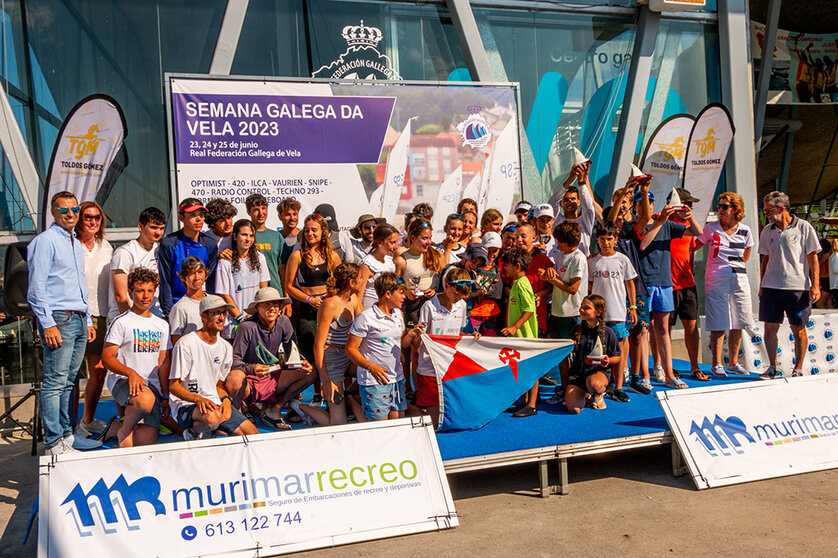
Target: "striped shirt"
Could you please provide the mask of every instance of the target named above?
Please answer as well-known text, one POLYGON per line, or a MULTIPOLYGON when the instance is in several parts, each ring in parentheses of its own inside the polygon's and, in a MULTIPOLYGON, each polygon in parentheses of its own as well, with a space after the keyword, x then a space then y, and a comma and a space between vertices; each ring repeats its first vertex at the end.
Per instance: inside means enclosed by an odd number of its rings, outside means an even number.
POLYGON ((719 222, 714 222, 706 225, 698 241, 708 246, 708 256, 706 276, 706 280, 732 277, 736 274, 746 274, 744 255, 746 249, 755 245, 750 229, 742 223, 738 224, 738 228, 729 236, 719 222))

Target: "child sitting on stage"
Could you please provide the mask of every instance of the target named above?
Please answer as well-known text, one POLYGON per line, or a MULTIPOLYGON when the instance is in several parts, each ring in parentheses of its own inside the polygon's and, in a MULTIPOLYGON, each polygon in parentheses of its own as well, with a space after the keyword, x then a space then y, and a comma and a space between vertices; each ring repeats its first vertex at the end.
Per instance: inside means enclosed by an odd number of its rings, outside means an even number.
POLYGON ((566 394, 566 409, 573 414, 578 414, 587 403, 594 409, 605 409, 604 394, 608 385, 610 376, 621 373, 620 345, 616 335, 611 327, 605 325, 606 305, 605 299, 598 295, 590 294, 583 299, 580 309, 581 324, 574 331, 573 338, 575 345, 566 394))
MULTIPOLYGON (((419 323, 424 325, 425 330, 429 335, 460 336, 467 322, 468 312, 464 297, 469 294, 471 281, 467 270, 455 267, 447 276, 443 291, 425 303, 419 311, 419 323)), ((433 421, 434 427, 438 428, 439 416, 439 394, 436 374, 430 357, 421 342, 421 338, 417 336, 413 342, 412 356, 417 374, 417 405, 426 409, 433 421)), ((474 332, 474 337, 479 338, 481 334, 474 332)))

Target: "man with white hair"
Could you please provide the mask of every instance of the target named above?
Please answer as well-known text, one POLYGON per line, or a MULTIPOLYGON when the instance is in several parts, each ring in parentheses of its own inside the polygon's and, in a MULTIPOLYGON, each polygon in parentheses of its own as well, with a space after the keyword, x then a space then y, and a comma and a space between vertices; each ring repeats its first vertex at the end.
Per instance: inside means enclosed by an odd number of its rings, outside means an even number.
POLYGON ((769 362, 768 370, 758 377, 763 380, 783 378, 783 373, 777 366, 778 329, 786 315, 794 338, 795 367, 792 373, 793 377, 802 375, 802 367, 808 344, 806 329, 812 306, 820 298, 818 253, 821 249, 817 233, 811 224, 789 213, 789 198, 784 192, 772 191, 763 198, 764 213, 769 224, 760 233, 759 254, 763 256, 760 272, 759 319, 764 322, 765 341, 769 362))

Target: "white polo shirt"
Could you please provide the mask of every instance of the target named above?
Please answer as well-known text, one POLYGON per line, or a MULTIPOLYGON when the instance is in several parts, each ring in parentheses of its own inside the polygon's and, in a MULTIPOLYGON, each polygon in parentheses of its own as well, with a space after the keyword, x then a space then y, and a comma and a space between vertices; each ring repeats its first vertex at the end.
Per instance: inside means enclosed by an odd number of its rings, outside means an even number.
MULTIPOLYGON (((450 312, 439 301, 439 295, 436 295, 422 306, 419 313, 419 321, 425 324, 425 332, 430 335, 459 336, 463 327, 465 327, 468 314, 466 303, 463 299, 452 305, 450 312)), ((423 344, 419 351, 417 373, 424 376, 435 376, 433 364, 423 344)))
MULTIPOLYGON (((399 309, 394 309, 391 315, 387 315, 375 304, 357 316, 350 330, 350 334, 363 339, 358 350, 369 361, 387 370, 388 383, 392 384, 404 379, 401 357, 401 348, 402 336, 405 329, 402 313, 399 309)), ((357 372, 358 384, 366 386, 379 384, 367 369, 358 367, 357 372)))
POLYGON ((759 255, 767 255, 769 259, 761 283, 762 287, 775 289, 801 291, 808 290, 811 284, 808 264, 806 260, 807 254, 820 252, 821 248, 816 231, 810 223, 792 215, 792 222, 783 230, 773 224, 765 227, 760 235, 759 250, 759 255))

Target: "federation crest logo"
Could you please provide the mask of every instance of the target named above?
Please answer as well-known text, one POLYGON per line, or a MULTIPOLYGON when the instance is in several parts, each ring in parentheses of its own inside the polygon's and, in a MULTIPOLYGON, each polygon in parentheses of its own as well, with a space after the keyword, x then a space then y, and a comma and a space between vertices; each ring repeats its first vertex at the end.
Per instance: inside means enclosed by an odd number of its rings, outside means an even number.
POLYGON ((457 128, 463 140, 463 146, 467 145, 475 149, 482 149, 488 144, 492 137, 492 131, 491 126, 487 120, 480 114, 475 113, 469 115, 466 119, 458 124, 457 128))
POLYGON ((327 65, 321 67, 313 73, 312 77, 340 79, 376 80, 403 80, 394 68, 389 57, 378 50, 378 45, 383 38, 383 33, 379 28, 368 26, 361 20, 358 26, 348 25, 343 28, 341 35, 347 42, 348 48, 338 59, 327 65))

